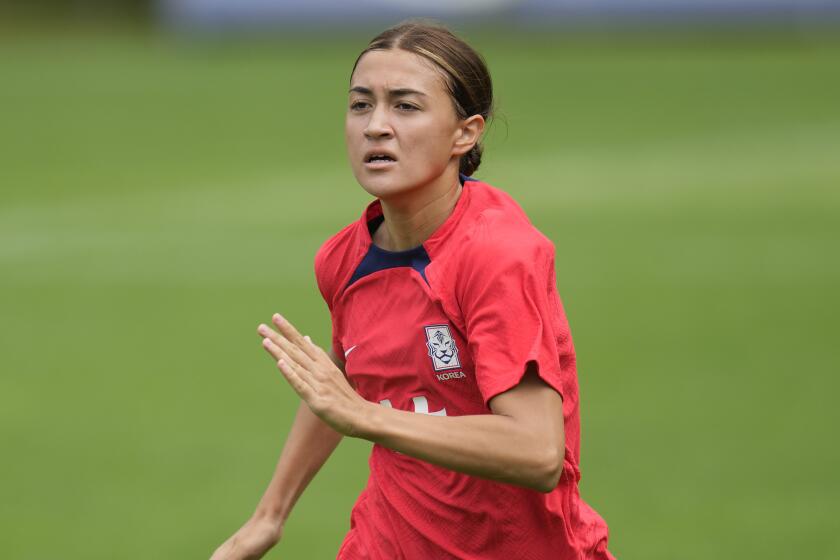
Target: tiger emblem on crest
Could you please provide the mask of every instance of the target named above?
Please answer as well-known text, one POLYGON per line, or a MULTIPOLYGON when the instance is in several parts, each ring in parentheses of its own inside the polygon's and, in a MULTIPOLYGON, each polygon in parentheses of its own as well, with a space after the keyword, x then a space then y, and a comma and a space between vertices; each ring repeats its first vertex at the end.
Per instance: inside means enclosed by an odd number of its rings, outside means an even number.
POLYGON ((434 369, 437 371, 461 367, 458 355, 458 349, 447 325, 433 325, 424 327, 427 341, 428 354, 432 360, 434 369))

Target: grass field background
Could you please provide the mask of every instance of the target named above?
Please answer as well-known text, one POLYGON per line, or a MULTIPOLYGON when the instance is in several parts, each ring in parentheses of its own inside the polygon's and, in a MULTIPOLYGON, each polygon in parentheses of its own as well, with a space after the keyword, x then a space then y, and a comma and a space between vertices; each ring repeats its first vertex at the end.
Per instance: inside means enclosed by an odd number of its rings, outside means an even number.
MULTIPOLYGON (((345 160, 342 127, 348 72, 368 36, 258 40, 179 39, 144 33, 9 33, 0 43, 0 556, 11 559, 204 558, 248 517, 270 477, 298 402, 260 346, 255 327, 279 310, 323 346, 329 339, 329 317, 314 282, 312 260, 319 243, 357 217, 370 199, 355 182, 345 160)), ((557 248, 558 283, 577 347, 582 401, 582 494, 611 524, 611 551, 624 559, 837 558, 840 554, 840 491, 838 329, 840 269, 840 41, 791 36, 577 37, 472 31, 464 33, 487 58, 495 80, 500 118, 489 131, 484 163, 475 176, 509 191, 557 248)), ((333 558, 349 524, 349 511, 366 478, 369 443, 345 440, 303 496, 270 558, 333 558)))

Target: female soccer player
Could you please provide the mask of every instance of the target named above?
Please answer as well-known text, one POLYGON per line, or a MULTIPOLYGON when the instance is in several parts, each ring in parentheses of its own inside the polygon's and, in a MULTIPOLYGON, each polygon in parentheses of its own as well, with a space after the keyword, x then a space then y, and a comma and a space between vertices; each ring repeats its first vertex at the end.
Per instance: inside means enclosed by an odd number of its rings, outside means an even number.
POLYGON ((323 350, 279 314, 257 328, 266 349, 302 402, 273 477, 252 518, 217 550, 212 559, 259 558, 278 541, 292 506, 344 435, 373 441, 368 484, 351 511, 350 530, 338 552, 339 560, 547 559, 609 559, 606 522, 578 496, 579 428, 578 391, 573 343, 554 279, 554 245, 532 225, 520 207, 502 191, 471 177, 481 162, 480 138, 492 107, 492 82, 481 56, 443 27, 408 21, 382 33, 361 53, 352 71, 345 127, 349 158, 356 180, 374 198, 359 218, 325 242, 314 257, 317 282, 332 315, 333 337, 329 350, 323 350))

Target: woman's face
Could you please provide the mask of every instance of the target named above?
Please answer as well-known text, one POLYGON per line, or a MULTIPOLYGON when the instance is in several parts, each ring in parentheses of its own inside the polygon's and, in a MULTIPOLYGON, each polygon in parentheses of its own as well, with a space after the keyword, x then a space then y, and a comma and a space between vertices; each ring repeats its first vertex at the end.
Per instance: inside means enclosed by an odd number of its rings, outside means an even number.
POLYGON ((459 159, 475 142, 464 145, 461 120, 456 115, 452 99, 445 86, 443 75, 431 62, 420 56, 400 49, 370 51, 361 57, 352 76, 345 126, 346 143, 353 173, 362 187, 373 196, 381 198, 402 194, 435 181, 450 167, 454 165, 453 181, 457 178, 459 159), (370 158, 378 154, 387 156, 383 159, 370 158))

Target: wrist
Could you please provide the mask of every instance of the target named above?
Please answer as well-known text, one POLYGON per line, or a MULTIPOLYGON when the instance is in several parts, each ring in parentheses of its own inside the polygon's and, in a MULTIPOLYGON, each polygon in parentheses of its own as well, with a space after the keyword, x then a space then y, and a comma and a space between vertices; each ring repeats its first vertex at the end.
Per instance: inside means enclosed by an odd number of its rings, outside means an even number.
POLYGON ((254 513, 251 518, 255 523, 266 524, 274 526, 281 530, 285 524, 288 514, 283 508, 259 507, 254 513))
POLYGON ((378 427, 381 423, 381 414, 384 407, 372 402, 363 399, 361 407, 359 409, 358 417, 352 437, 373 441, 378 433, 378 427))

